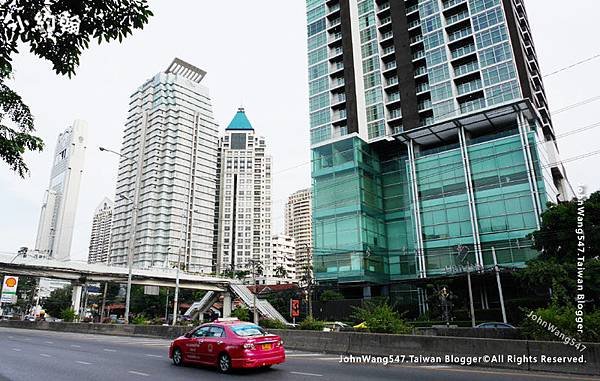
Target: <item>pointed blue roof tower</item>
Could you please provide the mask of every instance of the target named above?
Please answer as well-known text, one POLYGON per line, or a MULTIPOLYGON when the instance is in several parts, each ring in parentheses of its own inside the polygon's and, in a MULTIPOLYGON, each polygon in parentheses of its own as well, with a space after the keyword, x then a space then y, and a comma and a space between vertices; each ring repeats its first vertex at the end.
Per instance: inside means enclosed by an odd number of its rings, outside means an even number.
POLYGON ((227 130, 236 130, 253 131, 254 129, 246 116, 244 107, 240 107, 232 120, 226 129, 227 130))

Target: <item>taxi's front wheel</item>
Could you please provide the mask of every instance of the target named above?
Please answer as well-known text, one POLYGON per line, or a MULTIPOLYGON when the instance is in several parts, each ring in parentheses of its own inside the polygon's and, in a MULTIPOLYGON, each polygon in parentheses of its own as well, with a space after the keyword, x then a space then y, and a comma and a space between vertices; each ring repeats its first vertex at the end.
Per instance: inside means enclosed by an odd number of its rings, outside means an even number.
POLYGON ((173 354, 172 358, 174 365, 178 366, 182 366, 183 364, 182 352, 181 351, 178 347, 173 350, 173 354))
POLYGON ((220 372, 225 373, 229 372, 231 369, 231 359, 229 355, 225 353, 223 353, 219 355, 218 367, 220 372))

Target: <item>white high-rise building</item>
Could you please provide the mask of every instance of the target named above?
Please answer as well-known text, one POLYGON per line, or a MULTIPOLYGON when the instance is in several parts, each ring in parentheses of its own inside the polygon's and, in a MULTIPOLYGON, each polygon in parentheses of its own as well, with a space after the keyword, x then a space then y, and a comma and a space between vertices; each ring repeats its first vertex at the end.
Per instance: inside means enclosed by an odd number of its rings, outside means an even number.
POLYGON ((69 260, 76 212, 77 208, 81 179, 83 172, 84 159, 87 141, 87 124, 81 120, 75 120, 72 126, 59 135, 56 147, 51 171, 50 182, 41 211, 36 241, 35 250, 39 256, 60 260, 69 260))
POLYGON ((217 252, 217 263, 219 271, 235 270, 240 271, 249 270, 249 259, 260 260, 264 274, 271 270, 271 157, 265 153, 266 147, 265 139, 255 134, 254 129, 246 116, 244 109, 240 108, 225 131, 220 143, 219 174, 219 229, 216 248, 217 252))
POLYGON ((127 264, 128 250, 132 225, 135 230, 133 245, 133 265, 139 268, 164 268, 174 266, 181 252, 181 262, 187 271, 201 273, 210 273, 214 271, 214 255, 216 175, 217 164, 218 128, 213 118, 211 101, 207 87, 201 84, 206 72, 179 59, 175 59, 167 69, 148 80, 131 95, 128 118, 126 124, 117 181, 109 263, 123 266, 127 264))
POLYGON ((306 188, 298 191, 289 196, 285 208, 285 234, 293 238, 295 242, 297 267, 297 273, 306 267, 309 251, 312 247, 312 193, 311 188, 306 188))
POLYGON ((275 278, 280 281, 297 281, 297 272, 296 268, 297 264, 296 257, 296 247, 294 238, 281 234, 272 236, 272 242, 271 247, 272 253, 271 270, 267 273, 263 274, 267 277, 275 278))
POLYGON ((95 211, 93 219, 91 236, 89 248, 88 261, 90 263, 108 263, 108 260, 110 248, 110 238, 112 222, 112 216, 114 204, 110 199, 104 198, 95 211))

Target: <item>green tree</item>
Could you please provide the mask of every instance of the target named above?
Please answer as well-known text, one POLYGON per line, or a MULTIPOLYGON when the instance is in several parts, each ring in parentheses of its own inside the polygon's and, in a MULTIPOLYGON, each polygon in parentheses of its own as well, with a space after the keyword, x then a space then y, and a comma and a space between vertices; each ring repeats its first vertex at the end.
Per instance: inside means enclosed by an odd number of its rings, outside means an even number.
POLYGON ((320 300, 323 301, 330 301, 343 300, 344 298, 343 294, 333 290, 325 290, 320 296, 320 300))
POLYGON ((354 313, 352 317, 358 321, 365 321, 368 331, 379 333, 404 334, 412 332, 412 328, 407 324, 404 321, 400 315, 388 304, 387 300, 372 300, 370 301, 366 301, 362 307, 354 307, 354 313))
POLYGON ((30 108, 25 104, 20 96, 4 82, 11 77, 13 70, 11 63, 13 55, 18 53, 19 46, 27 45, 34 55, 52 62, 53 70, 58 74, 72 76, 79 64, 79 59, 83 50, 88 48, 91 40, 96 39, 98 43, 122 39, 131 34, 133 29, 142 29, 152 14, 146 0, 111 0, 103 1, 87 0, 73 1, 63 0, 41 1, 10 0, 1 2, 0 11, 0 98, 0 158, 5 161, 12 170, 23 178, 29 171, 24 159, 25 151, 41 151, 44 146, 42 139, 34 135, 34 120, 30 108))
POLYGON ((233 317, 237 318, 242 321, 248 321, 250 320, 250 316, 249 309, 244 307, 241 307, 237 308, 231 312, 231 317, 233 317))
POLYGON ((66 287, 59 289, 53 291, 48 298, 43 301, 43 306, 45 311, 49 316, 56 317, 60 317, 63 311, 71 307, 72 297, 72 286, 66 286, 66 287))
POLYGON ((284 278, 287 277, 288 273, 284 266, 283 265, 279 265, 275 270, 275 272, 274 272, 276 277, 284 278))
POLYGON ((541 253, 538 257, 528 262, 526 268, 517 272, 517 276, 525 286, 531 289, 549 290, 552 296, 550 303, 555 306, 566 306, 574 304, 577 284, 577 259, 579 255, 578 236, 577 232, 579 212, 583 214, 582 228, 585 235, 585 261, 584 282, 585 294, 589 299, 586 304, 589 309, 597 308, 600 291, 600 262, 598 258, 600 243, 600 192, 595 192, 579 206, 576 200, 558 204, 549 204, 549 208, 542 214, 542 221, 540 229, 532 234, 535 249, 541 253))

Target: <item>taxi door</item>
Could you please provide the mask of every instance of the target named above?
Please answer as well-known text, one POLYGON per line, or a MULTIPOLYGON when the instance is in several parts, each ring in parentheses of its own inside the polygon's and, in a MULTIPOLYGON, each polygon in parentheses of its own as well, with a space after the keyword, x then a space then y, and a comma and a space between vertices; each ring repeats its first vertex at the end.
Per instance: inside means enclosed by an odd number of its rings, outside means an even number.
POLYGON ((225 338, 226 340, 224 328, 217 326, 211 326, 207 336, 204 341, 203 346, 203 351, 205 355, 205 359, 203 362, 210 364, 217 364, 218 358, 219 353, 226 347, 225 338))
POLYGON ((193 332, 191 337, 185 342, 184 346, 183 357, 184 361, 191 362, 202 362, 202 356, 201 352, 204 341, 209 332, 209 328, 207 325, 206 327, 202 327, 193 332))

